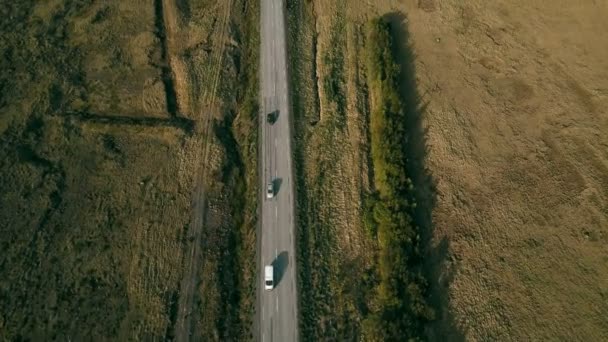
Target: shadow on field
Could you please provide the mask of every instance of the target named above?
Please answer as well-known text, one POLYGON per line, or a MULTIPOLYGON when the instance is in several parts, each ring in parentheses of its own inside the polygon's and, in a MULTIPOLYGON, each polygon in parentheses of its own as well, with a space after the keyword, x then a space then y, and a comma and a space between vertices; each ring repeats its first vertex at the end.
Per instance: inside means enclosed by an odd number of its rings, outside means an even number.
POLYGON ((418 92, 416 84, 415 63, 415 55, 411 45, 406 16, 398 11, 384 15, 384 19, 390 24, 394 40, 393 53, 399 63, 401 84, 400 91, 407 115, 407 128, 409 134, 405 146, 408 157, 408 172, 414 184, 416 200, 418 205, 414 213, 414 220, 419 227, 424 251, 422 255, 424 259, 419 262, 422 272, 429 282, 429 302, 436 311, 436 320, 428 324, 426 331, 428 338, 432 341, 464 341, 464 334, 457 325, 450 309, 448 289, 453 277, 453 270, 447 261, 449 256, 449 242, 446 238, 433 245, 432 241, 434 225, 432 219, 432 213, 436 205, 436 183, 425 164, 428 148, 426 139, 428 130, 422 126, 422 120, 426 110, 427 104, 418 92))
POLYGON ((289 262, 288 256, 288 252, 286 251, 282 251, 273 262, 272 264, 274 268, 274 273, 275 287, 278 286, 278 285, 286 272, 289 262))

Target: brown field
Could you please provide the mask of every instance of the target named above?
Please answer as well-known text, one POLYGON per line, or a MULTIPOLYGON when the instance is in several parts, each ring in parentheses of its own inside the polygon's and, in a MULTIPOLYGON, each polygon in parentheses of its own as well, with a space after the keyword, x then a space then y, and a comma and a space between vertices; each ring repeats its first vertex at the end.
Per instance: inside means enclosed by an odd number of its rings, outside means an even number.
POLYGON ((419 221, 428 241, 425 267, 430 284, 429 299, 437 311, 437 319, 426 326, 430 340, 608 340, 608 248, 608 41, 607 6, 604 2, 486 1, 330 1, 293 2, 289 7, 291 47, 299 53, 291 55, 299 182, 301 297, 303 333, 312 338, 359 336, 358 324, 371 304, 367 279, 373 279, 375 241, 366 236, 363 224, 363 198, 370 185, 367 131, 368 104, 365 79, 363 25, 372 17, 385 16, 396 30, 406 89, 405 101, 422 120, 411 127, 413 143, 427 148, 411 149, 412 177, 419 190, 419 221))
POLYGON ((0 161, 0 340, 90 340, 165 339, 183 332, 176 326, 183 279, 193 284, 188 311, 193 333, 208 340, 232 339, 249 334, 253 296, 251 276, 254 249, 255 204, 251 195, 255 190, 255 127, 250 123, 257 113, 250 103, 257 90, 255 75, 257 56, 249 46, 256 46, 256 27, 242 18, 255 10, 255 4, 234 0, 230 8, 222 1, 173 1, 149 0, 97 2, 84 0, 18 1, 3 6, 0 28, 0 161), (193 222, 193 199, 204 197, 200 210, 207 212, 206 221, 193 222), (199 247, 194 259, 186 257, 195 245, 199 247), (228 248, 236 252, 227 256, 220 253, 228 248), (223 274, 218 279, 208 275, 223 274))
MULTIPOLYGON (((409 3, 405 8, 416 57, 418 85, 426 105, 425 125, 428 129, 428 166, 437 182, 437 206, 434 212, 435 241, 449 240, 448 259, 440 290, 447 300, 457 326, 468 340, 608 340, 608 262, 606 244, 608 240, 608 42, 607 6, 604 2, 477 1, 420 1, 428 5, 426 10, 409 3)), ((440 333, 443 319, 433 326, 440 333)))

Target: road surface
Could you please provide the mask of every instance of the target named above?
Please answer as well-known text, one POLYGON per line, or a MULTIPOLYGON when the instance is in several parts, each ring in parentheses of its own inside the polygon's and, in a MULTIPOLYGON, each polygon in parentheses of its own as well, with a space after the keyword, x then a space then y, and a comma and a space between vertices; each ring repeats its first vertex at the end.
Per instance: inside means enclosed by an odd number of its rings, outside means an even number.
POLYGON ((298 337, 298 322, 295 259, 295 241, 294 190, 291 145, 291 120, 288 101, 288 91, 285 16, 283 0, 261 0, 261 12, 260 99, 261 103, 260 128, 261 135, 260 142, 261 217, 258 238, 258 292, 256 325, 259 341, 279 341, 283 342, 296 341, 298 337), (263 267, 269 264, 275 265, 275 279, 276 287, 271 291, 264 290, 263 267), (272 199, 266 199, 266 190, 268 182, 274 182, 275 194, 272 199), (278 110, 278 116, 273 124, 267 123, 267 114, 278 110))

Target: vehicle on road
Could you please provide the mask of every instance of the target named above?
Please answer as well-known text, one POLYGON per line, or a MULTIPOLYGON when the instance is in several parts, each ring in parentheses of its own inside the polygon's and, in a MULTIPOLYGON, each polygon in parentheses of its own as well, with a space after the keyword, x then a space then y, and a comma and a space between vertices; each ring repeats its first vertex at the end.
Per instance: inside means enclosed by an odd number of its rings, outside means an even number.
POLYGON ((264 287, 265 285, 265 290, 272 290, 274 287, 274 268, 272 265, 269 265, 265 266, 265 280, 264 287))
POLYGON ((274 194, 274 189, 273 182, 269 182, 267 186, 266 197, 269 199, 273 198, 274 194))
POLYGON ((273 124, 275 123, 278 117, 278 109, 267 114, 267 122, 272 125, 273 124))

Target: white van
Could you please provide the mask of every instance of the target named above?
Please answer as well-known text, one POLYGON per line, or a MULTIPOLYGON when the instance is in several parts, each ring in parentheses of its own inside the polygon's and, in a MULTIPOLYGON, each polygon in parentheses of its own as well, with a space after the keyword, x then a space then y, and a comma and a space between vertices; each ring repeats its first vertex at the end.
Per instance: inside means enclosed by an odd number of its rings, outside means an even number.
POLYGON ((274 270, 272 265, 268 265, 266 266, 265 267, 265 290, 272 290, 274 287, 274 270))

